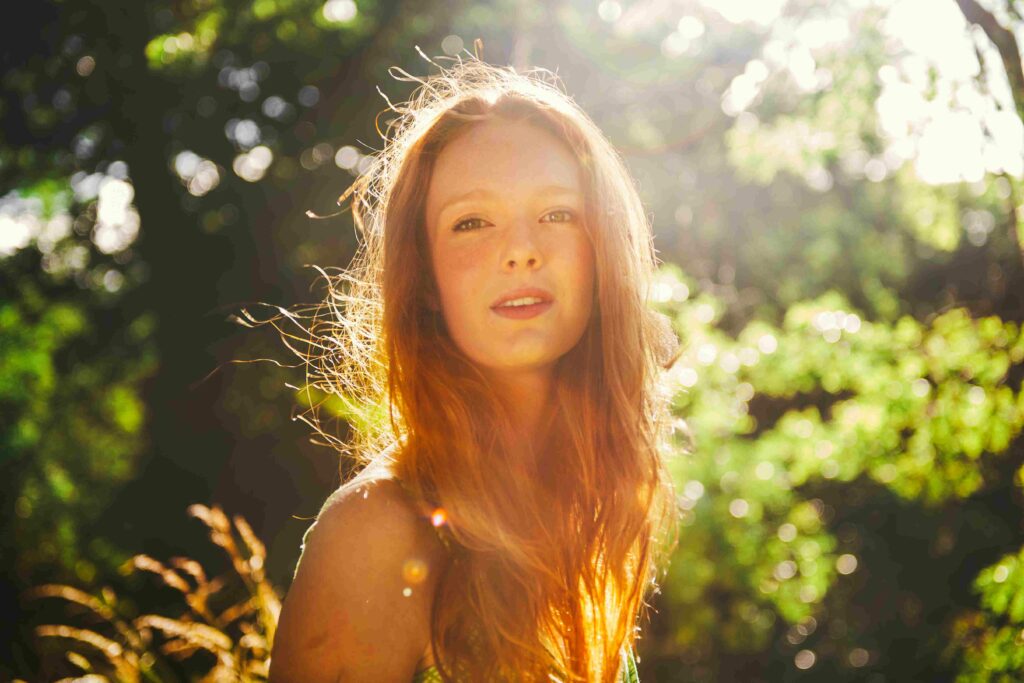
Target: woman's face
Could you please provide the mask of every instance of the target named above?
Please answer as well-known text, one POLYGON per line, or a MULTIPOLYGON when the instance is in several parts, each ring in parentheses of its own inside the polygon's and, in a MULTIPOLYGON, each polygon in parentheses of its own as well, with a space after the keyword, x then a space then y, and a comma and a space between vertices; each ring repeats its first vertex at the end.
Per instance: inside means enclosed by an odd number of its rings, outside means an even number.
POLYGON ((476 124, 443 147, 436 160, 426 199, 426 222, 429 247, 442 310, 450 336, 462 352, 477 365, 500 372, 546 370, 575 345, 584 332, 592 311, 594 268, 592 248, 584 226, 584 202, 580 168, 571 149, 556 136, 530 123, 495 119, 476 124))

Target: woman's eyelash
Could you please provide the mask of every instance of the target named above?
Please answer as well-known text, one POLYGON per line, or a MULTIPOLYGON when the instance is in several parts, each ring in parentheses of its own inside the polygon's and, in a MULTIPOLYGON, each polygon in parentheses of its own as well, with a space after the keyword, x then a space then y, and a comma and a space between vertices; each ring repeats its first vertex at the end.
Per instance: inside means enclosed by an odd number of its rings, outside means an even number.
MULTIPOLYGON (((483 219, 476 217, 472 217, 461 220, 453 226, 453 231, 466 231, 478 229, 478 227, 463 227, 476 221, 483 223, 487 223, 483 219)), ((550 211, 544 215, 544 219, 553 214, 564 214, 567 216, 563 220, 564 223, 575 219, 575 213, 567 209, 558 209, 550 211)))

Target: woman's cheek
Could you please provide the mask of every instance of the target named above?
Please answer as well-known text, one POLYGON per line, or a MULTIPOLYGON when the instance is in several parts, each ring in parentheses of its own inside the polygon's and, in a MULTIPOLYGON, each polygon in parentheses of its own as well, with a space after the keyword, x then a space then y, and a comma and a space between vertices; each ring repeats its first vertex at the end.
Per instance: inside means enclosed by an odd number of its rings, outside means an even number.
POLYGON ((478 272, 481 268, 481 261, 484 257, 481 249, 467 245, 457 249, 450 250, 447 264, 453 281, 460 290, 464 292, 466 288, 480 285, 478 272))
POLYGON ((487 289, 487 284, 484 279, 484 274, 480 266, 480 261, 474 261, 472 257, 461 256, 451 259, 442 291, 442 297, 446 313, 452 324, 461 328, 481 321, 477 320, 487 308, 486 303, 479 299, 487 289))
POLYGON ((443 292, 447 292, 453 295, 463 294, 468 286, 479 285, 478 277, 474 272, 480 268, 481 261, 485 256, 479 246, 467 244, 454 247, 448 247, 437 250, 433 255, 437 279, 443 292))
POLYGON ((566 256, 573 279, 573 287, 580 302, 589 308, 594 296, 594 262, 593 251, 588 240, 580 236, 572 243, 572 247, 567 250, 566 256))

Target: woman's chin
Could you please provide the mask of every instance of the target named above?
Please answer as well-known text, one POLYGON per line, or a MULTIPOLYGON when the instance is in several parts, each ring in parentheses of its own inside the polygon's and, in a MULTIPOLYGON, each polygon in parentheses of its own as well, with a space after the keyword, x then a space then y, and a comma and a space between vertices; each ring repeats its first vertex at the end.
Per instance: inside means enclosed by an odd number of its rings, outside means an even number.
POLYGON ((558 360, 559 355, 546 351, 511 351, 486 360, 488 361, 477 363, 495 371, 510 375, 521 374, 528 374, 550 370, 558 360))

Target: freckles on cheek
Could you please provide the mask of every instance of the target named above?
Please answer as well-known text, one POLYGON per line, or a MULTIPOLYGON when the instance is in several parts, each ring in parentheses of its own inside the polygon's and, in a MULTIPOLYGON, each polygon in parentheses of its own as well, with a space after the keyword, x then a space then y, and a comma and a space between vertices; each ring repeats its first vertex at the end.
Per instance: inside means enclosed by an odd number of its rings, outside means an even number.
POLYGON ((443 290, 450 294, 464 296, 479 290, 485 284, 481 278, 482 270, 486 267, 487 257, 486 250, 474 245, 465 245, 457 248, 442 249, 436 254, 437 276, 443 290))
POLYGON ((482 245, 466 245, 461 247, 448 250, 449 260, 452 267, 459 271, 473 270, 479 268, 486 257, 487 249, 482 245))

